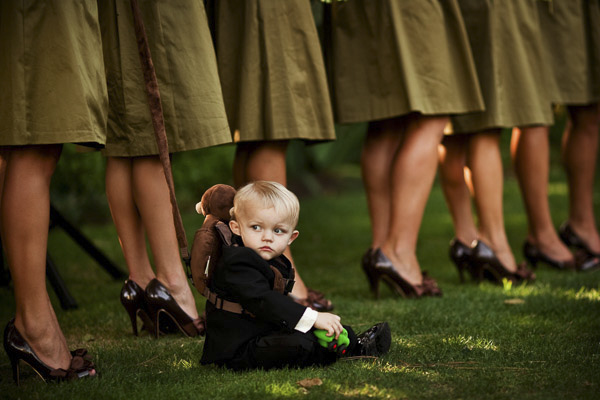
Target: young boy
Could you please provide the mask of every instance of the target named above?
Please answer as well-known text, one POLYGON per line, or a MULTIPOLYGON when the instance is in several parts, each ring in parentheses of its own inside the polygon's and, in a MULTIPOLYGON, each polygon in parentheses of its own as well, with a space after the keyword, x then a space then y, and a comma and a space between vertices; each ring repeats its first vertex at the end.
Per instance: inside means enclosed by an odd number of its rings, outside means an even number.
POLYGON ((222 365, 235 370, 259 368, 268 369, 286 366, 301 367, 312 365, 326 365, 336 361, 337 353, 321 346, 311 330, 322 329, 337 339, 345 327, 350 341, 346 355, 354 356, 359 355, 380 356, 389 350, 391 340, 389 326, 385 323, 378 324, 357 337, 349 326, 342 326, 339 316, 330 313, 318 312, 295 302, 287 295, 293 287, 294 271, 289 261, 282 253, 298 236, 297 225, 299 213, 299 202, 295 195, 277 182, 258 181, 245 186, 236 193, 229 226, 233 234, 232 246, 224 246, 222 254, 212 279, 211 290, 218 296, 206 302, 207 323, 206 338, 201 363, 222 365))

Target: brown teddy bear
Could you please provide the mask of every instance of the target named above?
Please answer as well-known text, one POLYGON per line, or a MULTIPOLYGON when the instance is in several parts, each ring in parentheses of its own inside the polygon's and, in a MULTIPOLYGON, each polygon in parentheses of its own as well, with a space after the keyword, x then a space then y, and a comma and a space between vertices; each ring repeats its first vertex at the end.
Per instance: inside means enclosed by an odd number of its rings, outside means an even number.
POLYGON ((200 202, 196 206, 196 211, 200 214, 204 215, 205 219, 201 227, 196 231, 192 248, 191 261, 191 266, 192 280, 195 287, 206 297, 208 297, 208 285, 213 270, 216 266, 221 249, 223 243, 229 244, 232 236, 228 226, 230 218, 230 211, 233 206, 233 201, 236 191, 233 187, 223 184, 218 184, 209 188, 203 195, 200 202))

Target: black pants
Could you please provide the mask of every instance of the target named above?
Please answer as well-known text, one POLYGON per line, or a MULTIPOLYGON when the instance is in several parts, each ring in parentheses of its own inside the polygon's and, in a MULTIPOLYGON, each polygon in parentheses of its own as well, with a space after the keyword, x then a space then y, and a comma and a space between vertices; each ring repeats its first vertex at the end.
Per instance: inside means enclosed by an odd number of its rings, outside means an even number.
MULTIPOLYGON (((334 363, 337 359, 337 354, 324 348, 319 344, 315 335, 310 331, 303 333, 296 331, 291 333, 284 331, 256 338, 252 340, 238 352, 235 358, 224 364, 229 368, 236 370, 259 369, 269 369, 286 367, 306 367, 315 365, 322 366, 334 363)), ((356 343, 356 336, 349 326, 344 326, 348 332, 350 341, 349 352, 356 343)))

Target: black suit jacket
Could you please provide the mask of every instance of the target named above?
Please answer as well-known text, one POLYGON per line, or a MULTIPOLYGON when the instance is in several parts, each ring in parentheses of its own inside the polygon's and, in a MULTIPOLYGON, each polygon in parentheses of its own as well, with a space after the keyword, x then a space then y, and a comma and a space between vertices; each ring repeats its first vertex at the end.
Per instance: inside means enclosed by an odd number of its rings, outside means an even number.
POLYGON ((221 258, 212 278, 211 289, 218 295, 227 300, 239 303, 249 314, 237 314, 218 309, 211 303, 207 301, 206 305, 207 321, 206 338, 201 362, 221 364, 233 358, 238 350, 251 340, 272 333, 286 331, 292 332, 307 308, 297 303, 288 296, 273 290, 275 275, 269 264, 278 269, 287 280, 290 276, 292 267, 288 259, 283 255, 268 262, 264 260, 252 249, 244 247, 230 247, 224 246, 221 258))

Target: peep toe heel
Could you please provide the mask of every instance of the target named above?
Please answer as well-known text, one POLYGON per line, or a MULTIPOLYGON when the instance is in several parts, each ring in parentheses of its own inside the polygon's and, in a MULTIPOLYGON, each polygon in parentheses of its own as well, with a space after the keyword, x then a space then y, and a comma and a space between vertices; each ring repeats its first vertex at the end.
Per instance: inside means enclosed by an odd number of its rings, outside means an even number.
POLYGON ((85 349, 78 349, 71 352, 72 358, 69 368, 67 370, 60 368, 54 369, 45 364, 36 354, 14 325, 14 318, 5 326, 3 344, 10 361, 13 375, 14 382, 20 386, 20 361, 22 361, 31 367, 36 374, 45 382, 56 381, 63 381, 95 376, 96 372, 95 367, 90 357, 85 349))

